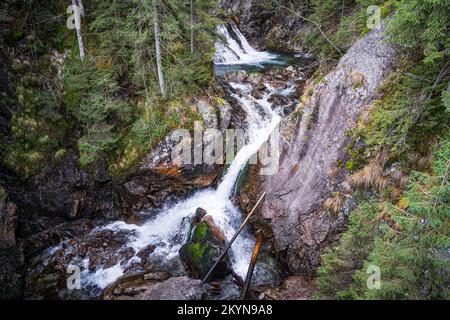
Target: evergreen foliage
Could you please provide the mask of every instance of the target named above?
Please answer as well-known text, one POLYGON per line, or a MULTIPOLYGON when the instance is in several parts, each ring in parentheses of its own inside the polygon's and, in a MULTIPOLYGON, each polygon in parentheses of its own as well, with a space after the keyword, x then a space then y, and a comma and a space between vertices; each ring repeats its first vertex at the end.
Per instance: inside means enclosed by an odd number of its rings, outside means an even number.
MULTIPOLYGON (((360 201, 359 207, 350 214, 348 227, 336 244, 322 255, 323 264, 318 271, 318 298, 351 299, 449 299, 449 247, 450 222, 448 173, 449 167, 449 141, 448 126, 450 122, 448 85, 450 79, 448 59, 449 2, 444 0, 428 1, 411 0, 407 1, 345 1, 347 7, 339 9, 339 2, 322 0, 315 3, 310 17, 320 22, 328 36, 344 52, 354 40, 348 40, 368 31, 365 25, 367 5, 381 5, 383 17, 389 15, 388 26, 388 41, 394 42, 402 52, 403 58, 392 75, 379 90, 378 98, 369 109, 369 120, 362 120, 356 134, 366 142, 372 155, 388 149, 386 167, 395 163, 401 171, 409 175, 409 184, 398 202, 389 197, 390 186, 385 190, 371 190, 375 193, 371 199, 359 199, 358 195, 353 196, 360 201), (381 289, 368 289, 366 271, 371 264, 381 268, 381 289), (435 149, 432 167, 422 164, 423 160, 429 159, 430 146, 436 139, 440 139, 440 145, 435 149)), ((319 33, 312 33, 307 40, 324 60, 335 61, 340 57, 319 33)))
POLYGON ((450 192, 449 174, 450 164, 450 131, 441 142, 435 153, 431 173, 413 172, 410 176, 409 185, 404 195, 398 203, 384 202, 378 205, 371 200, 362 202, 358 209, 351 213, 349 226, 337 245, 322 254, 323 264, 319 269, 319 276, 317 282, 319 290, 317 298, 360 299, 450 299, 450 260, 448 254, 450 246, 450 210, 449 206, 450 192), (381 289, 368 289, 366 270, 370 264, 381 268, 381 289))
POLYGON ((16 63, 17 80, 15 84, 20 101, 2 99, 10 108, 15 104, 20 104, 20 109, 11 120, 12 141, 2 141, 3 162, 24 178, 39 172, 46 163, 65 154, 63 143, 69 131, 76 133, 81 164, 89 165, 103 157, 109 157, 112 171, 117 172, 125 170, 171 129, 180 125, 187 125, 198 117, 195 111, 185 106, 190 104, 191 98, 210 85, 213 76, 212 61, 214 52, 215 28, 218 20, 213 17, 217 4, 213 1, 193 0, 193 18, 190 17, 190 0, 158 0, 157 5, 161 34, 162 67, 167 87, 167 96, 161 97, 158 91, 158 80, 156 71, 153 20, 151 1, 143 0, 121 0, 91 1, 84 3, 86 15, 81 18, 81 29, 86 50, 86 58, 80 62, 76 34, 66 27, 68 1, 22 1, 8 0, 0 8, 0 22, 2 26, 2 46, 13 55, 15 51, 14 46, 21 42, 27 45, 21 56, 34 58, 25 66, 22 60, 16 63), (62 80, 58 70, 50 66, 53 50, 70 52, 63 62, 62 80), (194 32, 194 51, 190 45, 190 30, 194 32), (32 7, 27 16, 20 14, 32 7))

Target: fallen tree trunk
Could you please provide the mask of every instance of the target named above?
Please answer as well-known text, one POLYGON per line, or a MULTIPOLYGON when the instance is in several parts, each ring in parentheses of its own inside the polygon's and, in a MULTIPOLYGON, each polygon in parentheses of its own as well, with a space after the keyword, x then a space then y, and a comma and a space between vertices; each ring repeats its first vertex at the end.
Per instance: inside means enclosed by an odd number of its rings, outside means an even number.
POLYGON ((220 261, 225 255, 228 250, 231 246, 234 241, 240 233, 245 226, 256 209, 260 204, 266 195, 265 191, 253 208, 247 216, 243 222, 230 241, 227 245, 222 253, 208 272, 205 276, 202 281, 203 285, 207 280, 216 266, 218 265, 220 261))
POLYGON ((256 235, 257 239, 257 240, 254 248, 246 277, 243 289, 241 296, 241 300, 245 299, 248 290, 250 285, 253 273, 262 244, 263 240, 263 235, 262 233, 259 229, 256 235))

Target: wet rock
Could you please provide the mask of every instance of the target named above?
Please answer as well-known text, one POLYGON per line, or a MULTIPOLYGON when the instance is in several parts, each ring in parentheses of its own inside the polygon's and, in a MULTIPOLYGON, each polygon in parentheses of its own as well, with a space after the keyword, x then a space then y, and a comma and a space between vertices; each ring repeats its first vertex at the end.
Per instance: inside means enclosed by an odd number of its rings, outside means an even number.
POLYGON ((282 75, 278 75, 274 77, 277 79, 273 80, 270 80, 268 83, 268 84, 271 88, 280 89, 285 89, 287 86, 287 84, 282 75))
POLYGON ((139 258, 143 259, 147 259, 150 254, 153 253, 156 248, 156 246, 152 244, 141 250, 136 254, 139 258))
POLYGON ((73 256, 73 252, 68 251, 67 254, 61 247, 54 250, 49 250, 45 251, 38 256, 33 258, 29 263, 27 274, 25 279, 24 294, 25 299, 39 300, 46 299, 54 300, 59 299, 83 299, 87 298, 81 290, 69 290, 67 286, 67 280, 70 275, 67 269, 68 265, 66 261, 69 257, 73 256))
POLYGON ((25 253, 27 257, 34 257, 36 256, 48 247, 56 245, 68 239, 72 239, 86 235, 94 226, 92 220, 88 219, 82 219, 77 221, 62 223, 51 228, 34 234, 24 239, 23 242, 25 253))
POLYGON ((257 86, 259 87, 255 87, 251 92, 251 95, 257 99, 262 99, 264 97, 265 93, 265 86, 257 86))
POLYGON ((262 75, 259 73, 252 72, 254 73, 250 73, 247 78, 246 81, 252 84, 253 85, 258 85, 261 81, 262 75))
POLYGON ((243 70, 239 70, 237 71, 227 72, 224 77, 224 80, 228 82, 235 82, 242 83, 246 80, 247 76, 247 72, 243 70))
POLYGON ((280 94, 272 94, 268 100, 272 105, 278 106, 282 106, 290 104, 292 101, 290 98, 284 95, 280 94))
POLYGON ((207 215, 203 217, 202 221, 207 223, 207 224, 211 231, 214 238, 215 239, 220 243, 224 243, 225 241, 225 236, 222 229, 219 228, 215 223, 212 217, 213 216, 207 215))
POLYGON ((207 300, 238 300, 240 297, 242 289, 240 285, 235 280, 231 274, 224 279, 220 281, 208 283, 205 287, 207 291, 207 300))
POLYGON ((173 167, 170 162, 168 167, 162 165, 159 167, 140 170, 133 174, 133 178, 123 186, 123 193, 120 195, 121 199, 131 204, 133 212, 148 209, 162 205, 169 196, 181 197, 190 191, 206 187, 214 183, 220 174, 220 168, 215 166, 201 165, 187 165, 180 168, 173 167))
MULTIPOLYGON (((46 250, 32 259, 29 263, 26 279, 25 296, 29 299, 78 299, 80 295, 87 297, 93 298, 102 292, 86 290, 81 290, 71 293, 67 290, 67 279, 70 275, 67 268, 70 265, 78 267, 83 272, 86 268, 91 271, 112 267, 120 263, 124 268, 134 256, 134 249, 123 246, 128 239, 129 234, 125 232, 113 232, 110 230, 101 230, 96 233, 90 233, 78 239, 74 239, 66 240, 56 247, 46 250)), ((142 271, 146 269, 146 265, 143 261, 136 270, 142 271)))
POLYGON ((170 197, 181 197, 192 191, 210 186, 216 182, 220 175, 222 167, 217 165, 210 165, 204 164, 198 165, 188 164, 178 165, 174 163, 171 157, 171 153, 175 144, 168 135, 165 140, 161 141, 152 151, 147 154, 135 168, 124 177, 122 181, 115 186, 115 205, 118 211, 123 215, 127 217, 131 217, 141 212, 161 206, 170 197))
POLYGON ((202 208, 197 208, 194 215, 193 222, 195 224, 201 221, 207 214, 206 210, 202 208))
MULTIPOLYGON (((225 246, 225 238, 222 230, 216 226, 211 216, 205 216, 202 221, 195 225, 191 233, 189 240, 179 250, 180 257, 189 273, 195 278, 201 278, 206 275, 206 274, 218 258, 225 246)), ((221 260, 211 276, 214 277, 222 277, 230 272, 230 263, 227 256, 221 260)))
POLYGON ((125 275, 121 277, 114 283, 105 288, 103 295, 103 299, 108 300, 115 300, 134 299, 136 296, 145 292, 155 284, 162 281, 169 279, 170 275, 168 272, 140 272, 142 273, 137 273, 125 275))
POLYGON ((139 294, 135 297, 138 300, 200 300, 206 296, 206 292, 202 285, 200 280, 193 279, 185 276, 180 277, 174 277, 160 283, 156 283, 143 293, 139 294))

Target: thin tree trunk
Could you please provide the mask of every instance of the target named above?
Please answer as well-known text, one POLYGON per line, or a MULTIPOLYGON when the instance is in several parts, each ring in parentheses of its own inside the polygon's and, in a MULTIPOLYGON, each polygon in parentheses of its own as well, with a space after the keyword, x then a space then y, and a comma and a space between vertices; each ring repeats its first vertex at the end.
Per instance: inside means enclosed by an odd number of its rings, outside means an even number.
POLYGON ((153 18, 154 29, 155 43, 156 54, 157 66, 158 77, 160 89, 162 96, 166 95, 165 94, 164 83, 164 79, 163 75, 162 68, 160 41, 160 32, 158 20, 157 4, 156 1, 158 0, 152 0, 153 18))
POLYGON ((195 0, 190 0, 190 12, 191 18, 190 22, 191 32, 191 37, 190 41, 191 47, 191 53, 194 53, 194 16, 193 1, 195 0))
POLYGON ((256 233, 256 239, 257 239, 252 255, 245 281, 242 292, 240 298, 242 300, 244 300, 250 287, 252 277, 259 253, 262 245, 263 239, 263 235, 260 229, 256 233))
POLYGON ((82 6, 81 8, 78 4, 77 0, 72 0, 72 5, 74 13, 75 21, 75 27, 76 29, 78 42, 80 57, 81 60, 84 60, 85 54, 84 46, 83 41, 81 30, 81 12, 85 12, 83 11, 85 10, 81 11, 82 6))
POLYGON ((85 16, 85 13, 83 4, 82 0, 77 0, 78 2, 78 6, 79 4, 81 16, 85 16))

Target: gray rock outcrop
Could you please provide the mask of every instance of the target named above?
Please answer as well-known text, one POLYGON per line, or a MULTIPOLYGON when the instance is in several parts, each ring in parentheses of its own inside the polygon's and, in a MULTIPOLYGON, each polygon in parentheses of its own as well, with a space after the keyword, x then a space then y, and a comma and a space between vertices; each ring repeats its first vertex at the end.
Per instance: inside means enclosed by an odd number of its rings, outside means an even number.
POLYGON ((337 239, 339 232, 345 224, 345 218, 342 214, 335 216, 321 209, 324 201, 343 181, 347 172, 336 163, 345 156, 349 139, 347 131, 355 126, 359 116, 370 104, 377 89, 390 72, 397 53, 393 46, 384 42, 383 29, 378 29, 356 42, 342 58, 335 70, 329 74, 315 87, 309 104, 302 109, 302 116, 293 125, 287 120, 283 128, 291 133, 282 143, 279 170, 275 175, 262 177, 262 189, 267 192, 267 197, 260 210, 264 227, 272 232, 275 247, 277 251, 286 253, 287 264, 293 273, 313 276, 317 267, 320 263, 320 254, 326 246, 337 239))
POLYGON ((174 277, 162 282, 157 283, 149 288, 148 290, 141 294, 136 297, 137 300, 199 300, 205 296, 206 292, 201 283, 201 280, 192 279, 183 275, 182 277, 174 277))

